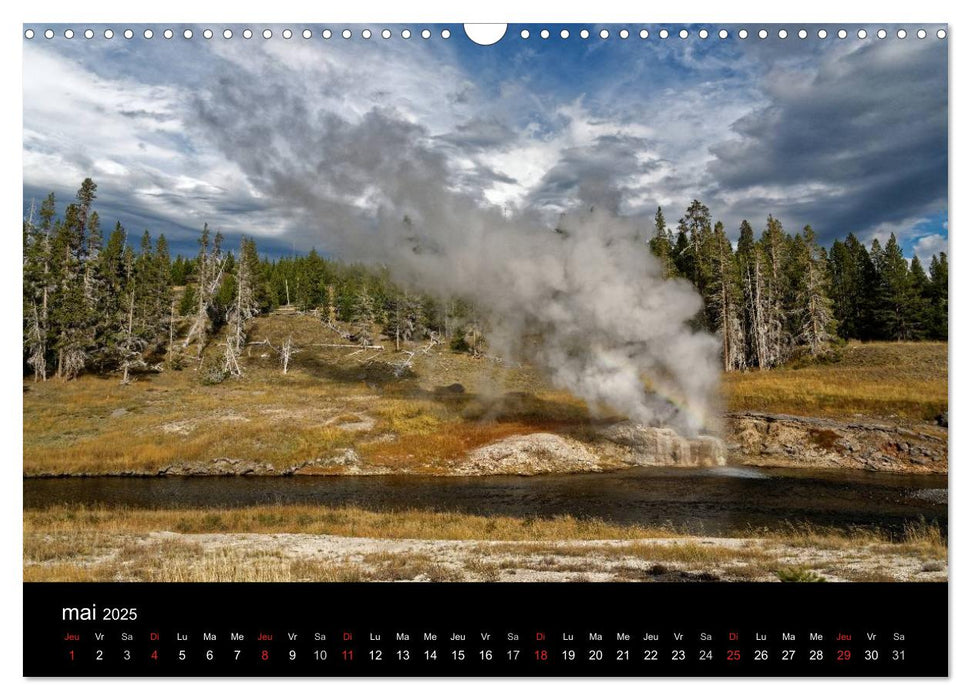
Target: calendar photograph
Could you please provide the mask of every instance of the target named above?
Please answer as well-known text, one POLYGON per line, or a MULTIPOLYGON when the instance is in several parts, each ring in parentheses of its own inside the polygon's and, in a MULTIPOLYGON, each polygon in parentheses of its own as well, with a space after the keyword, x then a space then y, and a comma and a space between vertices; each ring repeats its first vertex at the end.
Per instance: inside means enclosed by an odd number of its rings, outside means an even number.
POLYGON ((946 25, 510 24, 492 39, 473 40, 462 25, 26 24, 23 36, 23 581, 34 583, 497 583, 501 584, 942 583, 948 579, 948 44, 946 25))

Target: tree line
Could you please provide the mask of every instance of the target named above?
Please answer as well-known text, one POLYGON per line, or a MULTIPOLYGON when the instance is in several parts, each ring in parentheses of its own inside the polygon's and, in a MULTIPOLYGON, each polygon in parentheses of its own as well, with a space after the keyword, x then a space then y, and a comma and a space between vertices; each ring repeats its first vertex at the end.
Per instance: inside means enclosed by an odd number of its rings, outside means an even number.
POLYGON ((722 359, 725 370, 774 367, 800 354, 820 356, 841 340, 947 340, 947 254, 934 254, 927 273, 916 254, 908 263, 893 233, 883 246, 875 237, 868 248, 852 233, 834 242, 829 251, 817 242, 814 230, 808 225, 794 235, 786 232, 781 222, 770 215, 758 238, 750 222, 742 220, 736 245, 732 247, 722 221, 713 222, 709 209, 695 199, 671 231, 659 206, 648 246, 661 263, 666 276, 687 279, 703 297, 704 307, 695 322, 722 340, 722 359))
MULTIPOLYGON (((253 238, 242 237, 238 251, 224 251, 223 236, 203 225, 196 257, 170 256, 166 238, 144 232, 135 246, 119 221, 105 239, 94 203, 98 186, 88 177, 59 218, 53 192, 23 223, 23 267, 24 371, 38 380, 75 377, 82 372, 118 372, 127 383, 133 371, 158 370, 167 362, 176 369, 214 342, 222 348, 216 372, 221 376, 241 374, 240 360, 251 319, 283 305, 315 314, 349 342, 370 347, 382 336, 399 350, 405 342, 430 340, 476 356, 486 348, 488 328, 473 299, 438 299, 395 285, 387 270, 325 258, 315 251, 276 259, 260 258, 253 238)), ((801 354, 821 355, 842 339, 879 340, 947 339, 947 255, 934 255, 927 273, 916 255, 908 264, 893 234, 884 246, 875 238, 868 248, 852 234, 825 250, 809 225, 792 235, 771 215, 759 237, 747 220, 740 223, 738 242, 733 246, 721 221, 713 222, 708 208, 695 200, 671 231, 659 206, 647 247, 658 259, 666 276, 690 281, 705 302, 694 324, 721 338, 724 369, 769 368, 801 354)))

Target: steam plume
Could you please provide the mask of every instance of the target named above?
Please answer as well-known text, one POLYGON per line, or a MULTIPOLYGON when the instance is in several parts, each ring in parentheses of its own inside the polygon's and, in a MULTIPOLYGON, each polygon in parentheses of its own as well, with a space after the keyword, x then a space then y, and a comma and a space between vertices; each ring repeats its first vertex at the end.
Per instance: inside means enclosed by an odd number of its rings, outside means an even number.
POLYGON ((555 229, 529 210, 511 214, 489 206, 460 186, 432 134, 392 110, 375 108, 353 121, 312 103, 303 93, 307 86, 285 88, 282 80, 237 71, 195 99, 196 123, 226 156, 238 164, 258 193, 319 234, 321 247, 345 259, 386 265, 397 282, 437 295, 458 295, 474 300, 490 320, 489 343, 501 357, 529 360, 548 375, 555 384, 584 399, 595 412, 604 406, 643 424, 665 424, 693 434, 712 422, 712 401, 719 377, 715 339, 690 329, 686 323, 701 309, 701 299, 686 281, 664 279, 658 262, 650 255, 635 223, 595 205, 563 215, 555 229))

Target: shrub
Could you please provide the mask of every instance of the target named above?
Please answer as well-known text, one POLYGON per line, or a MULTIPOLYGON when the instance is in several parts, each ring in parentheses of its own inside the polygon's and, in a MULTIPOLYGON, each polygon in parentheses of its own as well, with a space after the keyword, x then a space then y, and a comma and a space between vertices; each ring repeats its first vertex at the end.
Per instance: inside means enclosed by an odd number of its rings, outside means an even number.
POLYGON ((775 572, 780 581, 785 582, 809 583, 826 582, 825 578, 811 570, 805 567, 784 567, 775 572))

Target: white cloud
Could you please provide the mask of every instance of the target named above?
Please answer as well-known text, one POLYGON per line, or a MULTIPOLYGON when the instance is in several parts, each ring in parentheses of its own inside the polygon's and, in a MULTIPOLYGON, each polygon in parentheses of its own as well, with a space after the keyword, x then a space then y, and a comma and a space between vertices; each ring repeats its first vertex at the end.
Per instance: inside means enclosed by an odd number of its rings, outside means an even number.
POLYGON ((929 265, 933 255, 947 252, 948 248, 948 240, 946 236, 939 234, 931 234, 918 238, 913 244, 914 252, 921 260, 925 267, 929 265))

